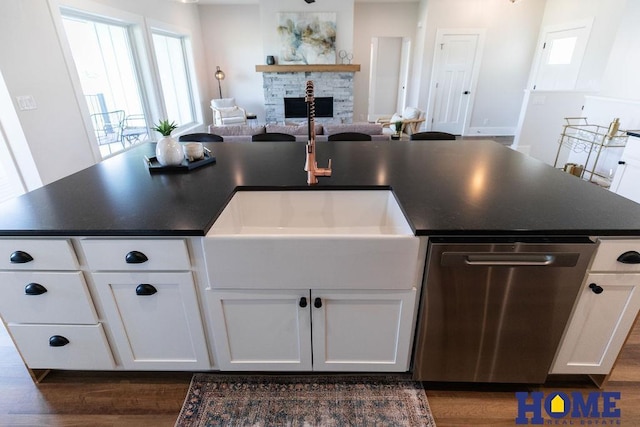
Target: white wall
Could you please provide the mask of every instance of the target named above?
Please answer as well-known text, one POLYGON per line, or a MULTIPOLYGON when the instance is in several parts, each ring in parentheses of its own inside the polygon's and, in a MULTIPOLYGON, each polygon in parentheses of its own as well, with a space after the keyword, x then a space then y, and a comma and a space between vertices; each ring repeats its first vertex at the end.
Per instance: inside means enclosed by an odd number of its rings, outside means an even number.
POLYGON ((640 68, 640 1, 627 1, 614 43, 611 49, 611 53, 604 73, 601 91, 602 95, 616 98, 640 100, 640 80, 638 76, 640 68))
MULTIPOLYGON (((418 23, 418 3, 355 3, 355 16, 354 31, 357 36, 354 40, 354 58, 353 63, 361 64, 361 71, 355 74, 354 87, 354 121, 366 121, 368 110, 370 65, 371 55, 371 43, 372 37, 408 37, 411 41, 411 57, 415 51, 417 21, 418 23)), ((410 83, 407 89, 410 94, 418 90, 410 83)), ((396 111, 387 111, 390 116, 396 111)), ((391 82, 395 86, 397 82, 391 82)))
POLYGON ((511 132, 515 129, 532 61, 533 55, 546 0, 530 0, 513 3, 506 0, 427 0, 426 28, 419 103, 424 109, 428 102, 436 35, 438 29, 486 28, 486 38, 470 124, 473 134, 490 134, 511 132))
POLYGON ((238 105, 253 113, 257 114, 260 121, 264 122, 264 103, 262 74, 255 71, 256 64, 265 64, 266 56, 263 52, 260 16, 260 9, 258 5, 231 5, 209 6, 201 5, 199 8, 203 41, 207 47, 204 52, 207 69, 210 71, 206 77, 209 83, 209 91, 206 97, 207 101, 205 123, 212 123, 212 111, 209 107, 211 98, 219 98, 218 83, 214 76, 216 66, 220 66, 227 76, 221 82, 223 97, 235 97, 238 105))
MULTIPOLYGON (((591 34, 585 52, 581 69, 577 80, 575 90, 600 91, 603 76, 614 41, 616 37, 618 27, 623 16, 627 15, 626 9, 629 3, 637 3, 637 0, 551 0, 546 2, 546 7, 541 25, 541 37, 545 27, 550 26, 569 23, 586 19, 594 18, 591 34)), ((637 27, 637 14, 635 24, 637 27)))
POLYGON ((71 173, 87 167, 94 163, 93 153, 88 144, 87 135, 73 89, 66 63, 64 59, 50 12, 47 0, 5 0, 0 3, 0 44, 2 51, 0 58, 0 67, 41 179, 44 184, 54 181, 71 173), (37 105, 37 109, 24 111, 20 111, 16 102, 16 96, 32 95, 37 105))
MULTIPOLYGON (((19 120, 38 171, 44 184, 51 182, 94 164, 98 159, 89 139, 92 130, 86 127, 82 110, 75 93, 73 83, 76 78, 72 64, 67 64, 54 22, 60 18, 56 1, 40 0, 3 0, 0 4, 0 43, 2 50, 0 65, 7 87, 15 106, 19 120), (16 96, 32 95, 37 105, 35 110, 21 111, 17 109, 16 96)), ((194 29, 192 40, 197 75, 206 74, 204 62, 199 59, 203 57, 197 6, 168 1, 148 0, 97 0, 93 2, 85 1, 86 5, 108 6, 183 28, 194 29)), ((206 81, 197 85, 202 97, 208 93, 206 81)), ((78 4, 76 0, 60 0, 60 2, 78 4)))

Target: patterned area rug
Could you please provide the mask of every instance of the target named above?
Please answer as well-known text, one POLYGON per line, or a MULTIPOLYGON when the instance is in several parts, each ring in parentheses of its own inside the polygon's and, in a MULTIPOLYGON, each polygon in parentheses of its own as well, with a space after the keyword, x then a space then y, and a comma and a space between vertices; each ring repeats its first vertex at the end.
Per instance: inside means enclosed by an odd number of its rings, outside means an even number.
POLYGON ((421 383, 402 376, 388 375, 326 375, 290 376, 194 374, 189 390, 176 424, 177 427, 231 426, 382 426, 435 426, 426 395, 421 383))

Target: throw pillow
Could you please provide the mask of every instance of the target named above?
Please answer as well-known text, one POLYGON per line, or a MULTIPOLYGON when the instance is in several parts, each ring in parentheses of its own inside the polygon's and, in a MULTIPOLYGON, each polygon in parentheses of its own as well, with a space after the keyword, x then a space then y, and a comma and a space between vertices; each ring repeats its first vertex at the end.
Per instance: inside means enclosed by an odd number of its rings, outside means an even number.
POLYGON ((403 112, 402 115, 404 119, 410 120, 414 120, 419 118, 420 114, 420 110, 414 107, 406 107, 403 112))
POLYGON ((227 108, 236 106, 235 98, 222 98, 218 99, 212 99, 211 101, 211 105, 212 107, 217 109, 222 108, 227 108))
POLYGON ((219 108, 218 110, 221 118, 239 117, 244 115, 243 111, 241 110, 236 106, 232 107, 227 107, 219 108))

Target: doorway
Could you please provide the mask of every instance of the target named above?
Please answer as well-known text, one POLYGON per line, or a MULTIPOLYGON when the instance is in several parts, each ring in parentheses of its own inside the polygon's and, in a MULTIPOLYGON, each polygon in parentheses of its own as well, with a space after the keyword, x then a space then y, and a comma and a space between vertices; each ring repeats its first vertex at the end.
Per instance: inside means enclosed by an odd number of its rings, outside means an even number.
POLYGON ((371 44, 371 54, 369 87, 368 120, 372 122, 383 116, 389 116, 396 112, 401 112, 404 108, 406 101, 406 90, 408 78, 410 46, 410 40, 405 37, 373 37, 371 44))
POLYGON ((484 29, 473 29, 451 30, 441 29, 437 31, 430 91, 431 95, 429 103, 431 130, 461 135, 465 135, 470 116, 478 77, 484 39, 484 29))

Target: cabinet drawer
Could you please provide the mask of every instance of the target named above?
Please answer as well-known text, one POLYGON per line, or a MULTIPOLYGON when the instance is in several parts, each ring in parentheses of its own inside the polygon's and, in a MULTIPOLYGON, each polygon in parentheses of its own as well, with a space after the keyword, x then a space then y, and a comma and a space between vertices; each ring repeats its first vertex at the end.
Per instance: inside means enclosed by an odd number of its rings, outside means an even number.
POLYGON ((190 270, 190 260, 185 241, 180 239, 163 240, 149 239, 129 239, 125 240, 87 239, 81 242, 89 267, 94 271, 159 270, 190 270))
POLYGON ((590 270, 596 272, 640 272, 640 263, 625 263, 618 261, 618 258, 625 253, 638 253, 627 256, 640 258, 640 240, 601 240, 593 263, 590 270))
POLYGON ((115 368, 113 358, 101 324, 91 325, 21 325, 9 323, 8 328, 13 337, 20 352, 29 368, 38 369, 110 370, 115 368), (69 342, 65 345, 59 346, 50 346, 50 339, 55 336, 63 337, 69 342))
POLYGON ((23 323, 94 324, 98 321, 89 292, 81 272, 32 272, 0 272, 0 313, 6 322, 23 323))
POLYGON ((69 240, 65 239, 0 239, 0 269, 21 270, 78 270, 78 263, 73 249, 69 240))

